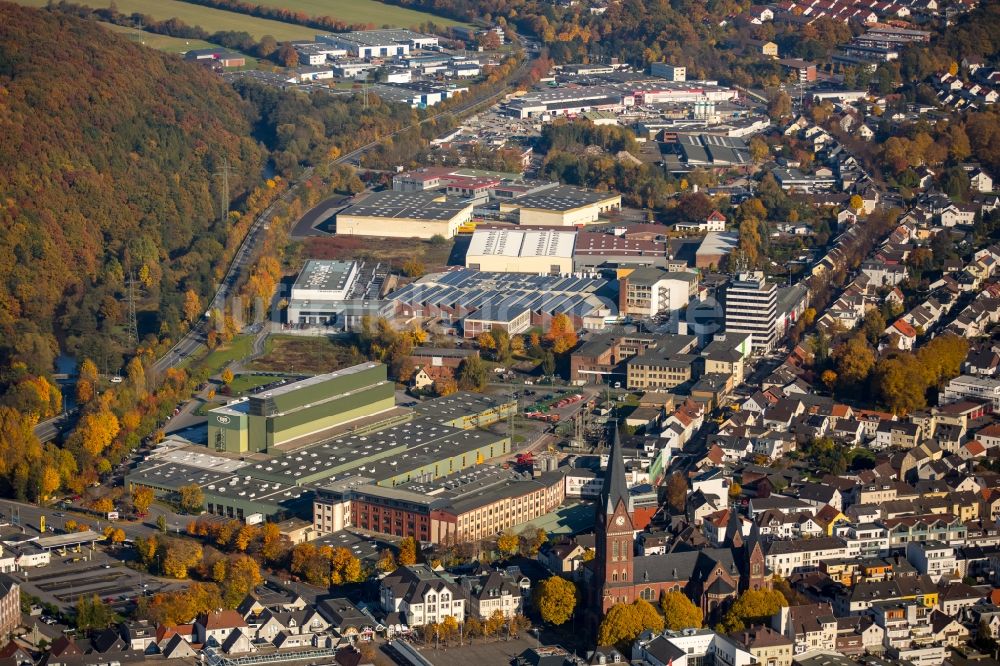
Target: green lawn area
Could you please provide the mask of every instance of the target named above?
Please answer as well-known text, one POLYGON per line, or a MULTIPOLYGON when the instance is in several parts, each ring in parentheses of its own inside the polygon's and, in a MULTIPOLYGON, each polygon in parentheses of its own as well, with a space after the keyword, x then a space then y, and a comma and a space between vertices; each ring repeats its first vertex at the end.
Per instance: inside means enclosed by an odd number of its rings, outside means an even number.
POLYGON ((282 372, 296 372, 318 374, 329 372, 360 362, 358 357, 352 356, 349 346, 326 337, 270 336, 267 341, 265 353, 251 364, 252 369, 259 371, 282 372))
POLYGON ((376 0, 256 0, 260 5, 277 7, 304 12, 311 16, 330 16, 350 24, 372 24, 378 28, 385 26, 406 28, 418 26, 422 23, 430 21, 439 26, 468 25, 451 19, 406 8, 385 4, 376 0))
POLYGON ((263 375, 241 374, 236 376, 230 385, 230 389, 233 395, 238 395, 269 383, 282 379, 282 376, 276 375, 263 375))
POLYGON ((154 49, 172 53, 182 54, 188 51, 205 48, 214 48, 218 46, 203 40, 178 38, 162 35, 105 22, 98 22, 104 27, 111 31, 122 35, 131 41, 142 44, 154 49))
POLYGON ((251 353, 254 336, 244 335, 235 337, 229 345, 219 347, 200 359, 193 361, 191 365, 197 368, 208 370, 209 377, 220 373, 224 367, 230 363, 244 358, 251 353))
MULTIPOLYGON (((105 8, 115 3, 119 12, 126 14, 137 12, 151 16, 158 20, 176 18, 191 26, 199 26, 210 33, 222 30, 246 31, 257 39, 268 33, 278 40, 312 40, 317 32, 315 29, 277 21, 267 20, 227 11, 190 4, 176 0, 81 0, 81 4, 97 8, 105 8)), ((45 7, 49 0, 14 0, 18 3, 35 7, 45 7)))
MULTIPOLYGON (((218 45, 202 40, 177 38, 104 22, 99 22, 103 27, 124 37, 129 40, 160 51, 181 55, 192 50, 207 48, 218 48, 218 45)), ((257 65, 257 59, 247 54, 243 54, 247 60, 246 69, 254 69, 257 65)))

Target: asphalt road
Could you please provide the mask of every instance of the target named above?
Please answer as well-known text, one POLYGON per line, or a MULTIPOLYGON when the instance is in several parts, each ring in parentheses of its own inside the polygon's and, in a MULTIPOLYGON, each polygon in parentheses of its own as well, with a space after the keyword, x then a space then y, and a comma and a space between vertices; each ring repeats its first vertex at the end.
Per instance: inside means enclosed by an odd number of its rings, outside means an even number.
POLYGON ((317 236, 325 236, 329 233, 316 228, 318 224, 324 223, 337 211, 347 205, 351 198, 339 195, 322 201, 304 214, 296 224, 291 233, 291 237, 295 239, 317 236))

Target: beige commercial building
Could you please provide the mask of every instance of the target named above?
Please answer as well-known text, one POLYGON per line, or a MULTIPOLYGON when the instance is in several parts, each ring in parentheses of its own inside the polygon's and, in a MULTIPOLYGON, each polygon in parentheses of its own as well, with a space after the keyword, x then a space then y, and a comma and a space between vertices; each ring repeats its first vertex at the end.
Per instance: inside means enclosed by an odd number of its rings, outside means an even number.
POLYGON ((621 195, 613 192, 597 192, 564 185, 558 185, 508 201, 500 203, 500 213, 517 212, 518 224, 540 226, 578 226, 597 223, 601 215, 621 208, 621 195))
POLYGON ((429 192, 407 192, 386 191, 373 193, 361 201, 345 209, 336 215, 336 234, 384 237, 429 239, 437 235, 452 239, 460 226, 471 220, 473 203, 464 201, 449 201, 444 194, 429 192))
POLYGON ((573 255, 576 229, 531 228, 488 226, 476 228, 466 255, 466 266, 471 269, 492 272, 519 272, 537 274, 568 274, 573 272, 573 255))

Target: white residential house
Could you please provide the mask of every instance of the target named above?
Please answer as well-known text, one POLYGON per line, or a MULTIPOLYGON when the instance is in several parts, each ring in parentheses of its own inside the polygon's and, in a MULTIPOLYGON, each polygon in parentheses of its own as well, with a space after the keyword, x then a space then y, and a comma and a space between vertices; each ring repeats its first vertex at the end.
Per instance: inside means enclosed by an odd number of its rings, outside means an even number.
POLYGON ((461 588, 426 565, 421 564, 401 567, 381 581, 380 592, 381 607, 384 611, 401 613, 408 627, 414 627, 432 623, 439 623, 449 616, 454 617, 459 623, 464 622, 466 612, 465 601, 461 588))
POLYGON ((992 192, 993 188, 993 181, 990 175, 980 169, 975 169, 970 175, 970 186, 973 191, 984 193, 992 192))
POLYGON ((906 548, 906 559, 919 573, 928 575, 934 583, 938 583, 944 578, 952 576, 957 569, 957 563, 954 548, 947 544, 935 541, 916 541, 907 543, 906 548))

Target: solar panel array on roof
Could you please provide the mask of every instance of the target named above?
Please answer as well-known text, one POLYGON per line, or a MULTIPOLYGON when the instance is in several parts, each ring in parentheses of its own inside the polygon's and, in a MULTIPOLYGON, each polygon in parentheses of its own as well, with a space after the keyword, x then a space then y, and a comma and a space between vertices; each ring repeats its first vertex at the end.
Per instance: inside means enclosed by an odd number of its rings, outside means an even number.
POLYGON ((523 196, 515 200, 516 204, 522 207, 558 211, 571 210, 621 196, 613 192, 596 192, 565 185, 560 185, 539 192, 523 196))
POLYGON ((501 315, 508 318, 521 314, 526 309, 536 313, 553 315, 560 313, 574 314, 581 317, 603 309, 614 315, 617 310, 615 303, 599 294, 608 284, 605 280, 584 277, 535 275, 483 272, 464 269, 426 277, 419 282, 407 285, 390 295, 390 299, 399 305, 408 305, 415 308, 439 308, 451 310, 458 314, 472 315, 474 319, 489 319, 501 315))
POLYGON ((449 220, 462 211, 469 207, 469 203, 440 201, 440 193, 383 191, 370 194, 366 199, 349 207, 338 215, 348 216, 404 219, 449 220))

